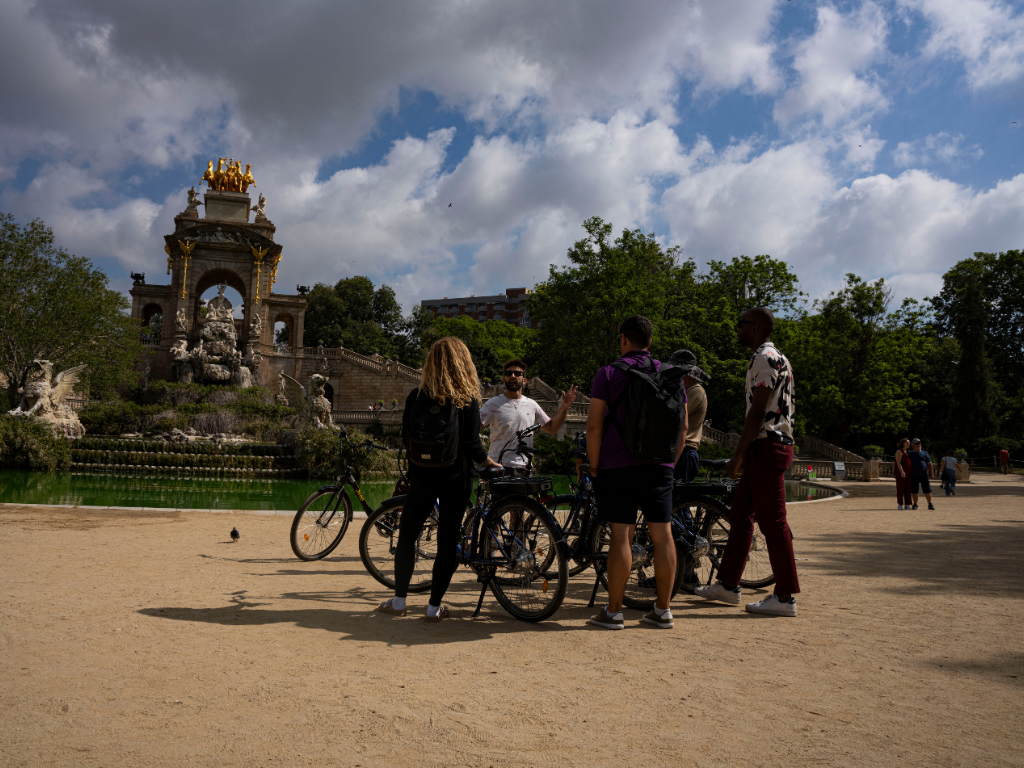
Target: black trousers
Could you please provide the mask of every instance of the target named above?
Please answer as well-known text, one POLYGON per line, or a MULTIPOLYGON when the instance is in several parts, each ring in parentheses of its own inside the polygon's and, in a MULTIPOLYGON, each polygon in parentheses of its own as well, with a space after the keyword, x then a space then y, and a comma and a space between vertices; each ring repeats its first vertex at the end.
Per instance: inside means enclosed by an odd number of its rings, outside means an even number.
POLYGON ((463 474, 428 470, 409 474, 410 485, 399 523, 399 536, 395 554, 396 597, 406 597, 415 564, 416 542, 433 507, 438 504, 437 554, 433 565, 430 604, 439 605, 448 588, 457 565, 457 551, 463 518, 470 497, 470 488, 463 474))

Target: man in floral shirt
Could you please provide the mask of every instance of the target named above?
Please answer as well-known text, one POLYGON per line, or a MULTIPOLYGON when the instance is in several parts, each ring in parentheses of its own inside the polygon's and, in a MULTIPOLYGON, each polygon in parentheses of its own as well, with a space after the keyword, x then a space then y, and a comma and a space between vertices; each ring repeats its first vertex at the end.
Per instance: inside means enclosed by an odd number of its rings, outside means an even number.
POLYGON ((734 455, 725 468, 733 479, 742 468, 742 475, 730 509, 731 530, 720 565, 718 584, 697 588, 696 594, 707 599, 737 605, 741 599, 739 584, 750 549, 755 518, 765 539, 776 584, 774 594, 746 606, 747 612, 781 616, 796 616, 795 594, 799 591, 791 534, 786 518, 784 474, 793 460, 793 430, 794 402, 792 369, 787 359, 770 340, 775 318, 767 308, 754 308, 743 313, 738 324, 738 341, 754 351, 746 375, 745 391, 747 406, 744 430, 734 455))

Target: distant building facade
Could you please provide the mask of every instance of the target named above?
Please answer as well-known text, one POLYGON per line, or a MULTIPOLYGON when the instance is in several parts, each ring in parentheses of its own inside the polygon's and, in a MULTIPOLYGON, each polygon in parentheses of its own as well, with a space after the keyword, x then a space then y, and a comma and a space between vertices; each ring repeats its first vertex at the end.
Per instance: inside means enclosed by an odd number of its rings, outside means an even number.
POLYGON ((487 296, 476 296, 422 300, 420 306, 430 311, 436 317, 452 318, 465 315, 479 322, 487 320, 499 320, 528 328, 534 327, 530 317, 528 303, 524 300, 532 292, 525 287, 508 289, 502 294, 487 296))

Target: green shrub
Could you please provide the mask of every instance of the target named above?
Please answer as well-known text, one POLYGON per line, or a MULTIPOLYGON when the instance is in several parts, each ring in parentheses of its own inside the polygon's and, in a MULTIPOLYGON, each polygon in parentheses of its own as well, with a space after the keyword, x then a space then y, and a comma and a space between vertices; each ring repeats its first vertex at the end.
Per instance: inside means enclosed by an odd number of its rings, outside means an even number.
POLYGON ((974 446, 975 456, 981 457, 998 455, 998 452, 1004 448, 1012 454, 1019 451, 1021 446, 1021 442, 1011 438, 996 436, 992 436, 976 441, 974 446))
POLYGON ((56 435, 50 426, 34 419, 0 415, 0 467, 15 469, 26 469, 42 471, 56 471, 69 469, 71 461, 71 449, 68 440, 56 435))
MULTIPOLYGON (((329 429, 319 429, 309 426, 297 433, 295 445, 295 453, 297 466, 306 472, 310 478, 333 478, 339 469, 340 447, 339 433, 329 429)), ((360 450, 355 453, 355 467, 358 473, 371 472, 380 472, 398 475, 397 452, 370 451, 360 450)), ((354 428, 347 428, 348 440, 357 445, 366 441, 366 435, 354 428)))
POLYGON ((83 408, 79 413, 79 418, 88 434, 117 435, 122 433, 139 431, 144 414, 144 409, 137 404, 129 401, 120 400, 112 402, 92 405, 83 408))
POLYGON ((864 445, 861 449, 866 458, 881 458, 884 454, 884 450, 882 446, 874 445, 864 445))
POLYGON ((713 460, 728 459, 732 458, 733 453, 733 449, 727 445, 707 442, 702 442, 698 449, 699 458, 713 460))
MULTIPOLYGON (((534 446, 537 452, 533 459, 534 473, 547 475, 554 474, 575 474, 575 456, 573 455, 575 447, 575 440, 569 437, 561 441, 544 433, 539 432, 534 434, 534 446)), ((507 458, 510 453, 505 453, 507 458)))

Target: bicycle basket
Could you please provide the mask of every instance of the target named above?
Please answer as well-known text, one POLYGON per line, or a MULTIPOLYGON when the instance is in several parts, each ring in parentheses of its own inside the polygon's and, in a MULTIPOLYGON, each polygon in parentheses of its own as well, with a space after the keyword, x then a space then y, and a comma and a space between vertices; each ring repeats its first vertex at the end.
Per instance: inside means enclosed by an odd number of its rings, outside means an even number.
POLYGON ((490 488, 492 495, 497 496, 511 495, 515 494, 548 496, 553 495, 553 482, 551 477, 513 477, 509 478, 498 478, 491 481, 490 488))

